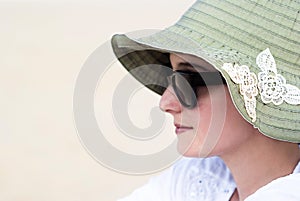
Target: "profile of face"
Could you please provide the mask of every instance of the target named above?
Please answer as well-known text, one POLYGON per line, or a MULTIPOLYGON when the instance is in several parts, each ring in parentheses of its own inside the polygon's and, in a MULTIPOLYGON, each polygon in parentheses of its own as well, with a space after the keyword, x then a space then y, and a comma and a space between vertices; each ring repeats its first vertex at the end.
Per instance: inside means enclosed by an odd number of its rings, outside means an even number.
MULTIPOLYGON (((172 115, 174 120, 175 132, 177 136, 178 140, 177 146, 180 153, 185 156, 192 157, 204 157, 227 154, 236 150, 245 143, 251 139, 254 130, 253 126, 242 117, 235 107, 230 96, 227 86, 223 84, 223 85, 204 86, 198 87, 196 91, 197 95, 197 105, 191 109, 182 106, 176 95, 172 86, 168 87, 163 94, 160 101, 160 109, 172 115)), ((170 59, 173 71, 189 71, 201 73, 202 72, 210 72, 217 71, 214 67, 207 62, 195 56, 184 54, 170 54, 170 59)))

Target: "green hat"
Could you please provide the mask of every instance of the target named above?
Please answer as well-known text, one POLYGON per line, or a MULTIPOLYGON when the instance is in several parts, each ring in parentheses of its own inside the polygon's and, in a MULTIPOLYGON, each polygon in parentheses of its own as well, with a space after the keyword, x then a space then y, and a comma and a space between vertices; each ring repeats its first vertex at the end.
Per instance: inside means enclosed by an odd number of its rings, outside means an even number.
POLYGON ((165 91, 163 87, 155 85, 147 85, 153 81, 159 82, 165 79, 165 74, 151 64, 169 65, 168 52, 191 54, 201 58, 211 64, 222 73, 228 85, 234 104, 243 117, 262 133, 272 138, 285 141, 300 143, 300 31, 300 1, 296 0, 285 1, 269 0, 198 0, 181 18, 176 24, 170 27, 149 36, 137 39, 130 38, 125 35, 114 35, 111 42, 114 52, 119 60, 127 70, 131 72, 135 78, 155 92, 161 95, 165 91), (147 71, 133 70, 146 65, 147 71))

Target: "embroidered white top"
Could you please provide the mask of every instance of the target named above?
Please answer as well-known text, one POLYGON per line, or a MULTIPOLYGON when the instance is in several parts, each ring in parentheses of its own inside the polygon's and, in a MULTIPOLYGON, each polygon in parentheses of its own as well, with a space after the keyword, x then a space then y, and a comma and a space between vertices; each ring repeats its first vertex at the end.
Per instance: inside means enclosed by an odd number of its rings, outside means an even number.
MULTIPOLYGON (((228 201, 232 195, 236 187, 236 185, 229 170, 220 158, 215 157, 201 159, 197 158, 183 158, 167 170, 160 175, 152 178, 146 185, 136 190, 129 196, 117 201, 200 201, 228 201)), ((246 199, 245 201, 255 201, 266 200, 283 201, 281 200, 293 201, 300 200, 300 193, 299 189, 300 177, 300 161, 293 173, 291 175, 277 179, 263 187, 246 199)))

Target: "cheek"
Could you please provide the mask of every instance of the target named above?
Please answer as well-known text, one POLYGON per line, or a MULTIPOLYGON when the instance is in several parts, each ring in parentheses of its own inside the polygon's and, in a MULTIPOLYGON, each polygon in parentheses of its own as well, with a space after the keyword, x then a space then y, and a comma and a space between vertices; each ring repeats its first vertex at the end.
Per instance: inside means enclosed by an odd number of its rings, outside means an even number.
POLYGON ((194 128, 193 132, 186 135, 179 136, 179 140, 181 142, 181 151, 183 147, 186 151, 184 155, 195 157, 203 157, 223 154, 221 153, 227 152, 233 149, 249 139, 252 127, 240 114, 235 107, 226 86, 218 87, 211 87, 208 89, 202 89, 198 90, 198 106, 192 110, 187 110, 183 113, 188 117, 189 121, 194 128))
MULTIPOLYGON (((228 118, 228 109, 227 104, 228 102, 226 88, 225 86, 219 86, 215 87, 209 87, 209 94, 204 102, 203 109, 201 109, 201 115, 203 117, 203 121, 200 121, 201 124, 199 128, 201 129, 200 134, 205 139, 202 139, 202 150, 200 155, 203 156, 211 155, 211 154, 219 142, 222 136, 226 122, 228 118)), ((201 104, 200 107, 201 108, 201 104)))
POLYGON ((229 99, 227 105, 227 112, 225 125, 224 130, 225 134, 229 135, 231 133, 236 133, 241 138, 243 137, 242 133, 246 133, 249 129, 252 130, 253 126, 242 117, 242 116, 236 108, 234 104, 231 99, 229 99), (231 131, 235 130, 234 131, 234 132, 231 131))
POLYGON ((197 105, 194 109, 187 111, 187 115, 189 115, 189 117, 190 121, 195 129, 195 132, 199 134, 204 132, 207 131, 211 121, 212 111, 211 98, 207 89, 208 88, 202 88, 197 90, 197 97, 198 95, 197 101, 197 105))
MULTIPOLYGON (((226 111, 221 115, 217 112, 223 111, 219 108, 224 108, 222 98, 218 97, 219 92, 215 89, 213 90, 203 89, 199 89, 198 92, 198 103, 197 107, 192 110, 187 111, 190 117, 190 121, 191 121, 194 128, 193 135, 189 136, 190 146, 188 150, 185 154, 186 156, 199 157, 205 157, 210 152, 217 142, 220 135, 223 123, 220 119, 226 111)), ((179 140, 184 141, 187 136, 179 136, 182 138, 179 140)), ((222 120, 225 118, 221 118, 222 120)))
POLYGON ((244 119, 235 107, 232 101, 228 91, 227 92, 227 99, 225 120, 224 122, 219 140, 214 150, 215 152, 214 156, 215 155, 219 155, 225 152, 227 152, 236 148, 241 145, 248 140, 252 136, 253 126, 244 119))
POLYGON ((227 104, 226 91, 224 86, 213 86, 208 88, 202 89, 199 90, 198 103, 198 113, 200 122, 199 126, 202 128, 206 128, 205 131, 209 129, 214 129, 215 128, 223 125, 226 117, 227 108, 227 104))

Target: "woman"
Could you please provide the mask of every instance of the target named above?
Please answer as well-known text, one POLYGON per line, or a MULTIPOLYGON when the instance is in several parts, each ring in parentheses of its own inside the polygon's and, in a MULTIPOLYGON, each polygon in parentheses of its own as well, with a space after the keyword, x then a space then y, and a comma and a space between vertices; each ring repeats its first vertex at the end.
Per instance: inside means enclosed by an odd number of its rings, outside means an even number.
POLYGON ((123 200, 219 200, 300 200, 299 186, 300 182, 300 153, 298 144, 300 140, 300 41, 300 26, 299 15, 300 5, 299 1, 275 1, 229 0, 225 1, 209 0, 198 0, 182 17, 175 25, 150 36, 138 39, 131 39, 124 35, 115 35, 112 39, 113 49, 120 62, 141 82, 152 90, 161 95, 160 108, 173 116, 178 140, 178 149, 184 156, 191 157, 182 160, 160 176, 154 178, 146 185, 123 200))

